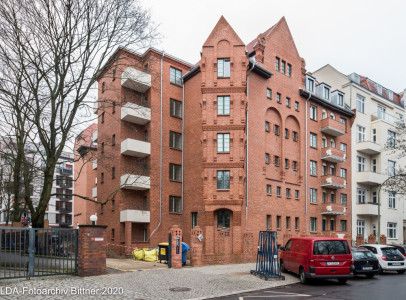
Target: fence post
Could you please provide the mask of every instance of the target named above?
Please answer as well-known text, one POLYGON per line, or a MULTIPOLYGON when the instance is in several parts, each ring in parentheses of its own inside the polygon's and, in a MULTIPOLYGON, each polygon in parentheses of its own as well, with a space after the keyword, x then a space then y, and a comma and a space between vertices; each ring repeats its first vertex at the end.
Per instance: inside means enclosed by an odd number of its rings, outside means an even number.
POLYGON ((196 226, 192 229, 191 234, 191 256, 190 258, 191 262, 191 266, 195 267, 202 266, 203 264, 203 243, 202 239, 203 235, 203 230, 198 226, 196 226))
POLYGON ((106 273, 106 230, 107 226, 95 225, 79 225, 79 229, 78 233, 79 237, 78 260, 78 275, 82 277, 87 276, 101 275, 106 273))
POLYGON ((34 228, 30 228, 29 231, 29 250, 28 248, 29 256, 28 275, 29 278, 34 276, 34 272, 35 256, 35 230, 34 228))
POLYGON ((180 268, 182 268, 182 231, 178 225, 174 225, 170 228, 171 238, 171 267, 175 269, 180 268))

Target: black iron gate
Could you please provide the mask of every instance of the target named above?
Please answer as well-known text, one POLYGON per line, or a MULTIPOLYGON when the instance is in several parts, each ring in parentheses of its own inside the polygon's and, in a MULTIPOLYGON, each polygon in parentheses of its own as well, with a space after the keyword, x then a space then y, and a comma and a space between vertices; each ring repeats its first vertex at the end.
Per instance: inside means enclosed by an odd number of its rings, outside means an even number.
POLYGON ((0 227, 0 279, 15 278, 27 278, 39 276, 65 275, 70 274, 77 274, 78 264, 78 230, 65 228, 22 228, 0 227))
POLYGON ((270 278, 283 279, 284 281, 285 277, 281 273, 278 256, 277 232, 271 231, 260 231, 259 234, 258 247, 258 251, 256 265, 256 270, 252 270, 251 273, 267 280, 270 278))

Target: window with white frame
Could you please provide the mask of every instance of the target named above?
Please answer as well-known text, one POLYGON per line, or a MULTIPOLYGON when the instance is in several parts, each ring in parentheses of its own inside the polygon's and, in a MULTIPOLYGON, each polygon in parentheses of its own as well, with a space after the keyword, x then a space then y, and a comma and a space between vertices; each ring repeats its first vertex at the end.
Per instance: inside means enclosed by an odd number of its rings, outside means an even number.
POLYGON ((310 203, 317 203, 317 189, 311 188, 310 189, 310 203))
POLYGON ((308 77, 307 80, 307 90, 312 93, 314 93, 315 81, 312 79, 308 77))
POLYGON ((396 146, 396 132, 389 130, 388 130, 387 134, 388 132, 387 143, 388 147, 392 147, 392 148, 396 146))
POLYGON ((312 232, 316 232, 317 230, 317 218, 315 218, 311 217, 310 220, 310 231, 312 232))
POLYGON ((299 199, 299 190, 295 190, 295 199, 299 199))
POLYGON ((340 143, 340 150, 346 152, 347 150, 347 144, 343 143, 340 143))
POLYGON ((327 112, 324 108, 322 111, 322 119, 326 119, 327 117, 327 112))
POLYGON ((388 191, 388 207, 394 209, 396 209, 396 193, 393 191, 388 191))
POLYGON ((268 184, 267 184, 266 189, 267 194, 270 195, 271 195, 272 191, 272 185, 268 184))
POLYGON ((358 125, 357 124, 356 131, 356 141, 359 142, 364 142, 366 139, 366 131, 365 127, 358 125))
POLYGON ((230 134, 228 133, 221 133, 217 134, 217 152, 230 152, 230 134))
POLYGON ((396 162, 391 160, 388 160, 388 176, 395 176, 396 174, 396 162))
POLYGON ((357 189, 357 203, 360 204, 365 204, 366 202, 366 189, 358 188, 357 189))
POLYGON ((331 112, 330 115, 330 119, 336 120, 335 119, 335 114, 331 112))
POLYGON ((270 163, 270 154, 269 153, 265 153, 265 163, 268 164, 270 163))
POLYGON ((325 100, 329 100, 330 98, 330 88, 325 86, 324 85, 323 92, 323 96, 325 100))
POLYGON ((327 173, 327 166, 324 162, 322 165, 322 176, 325 176, 327 173))
POLYGON ((317 120, 317 107, 312 105, 310 105, 310 119, 315 120, 317 120))
POLYGON ((346 205, 347 203, 347 194, 340 194, 340 202, 342 205, 346 205))
POLYGON ((311 133, 310 134, 310 147, 317 148, 317 134, 311 133))
POLYGON ((372 169, 371 167, 372 171, 372 172, 376 173, 377 171, 377 159, 372 159, 372 169))
POLYGON ((372 191, 372 203, 377 204, 377 191, 375 190, 376 191, 372 191))
POLYGON ((387 225, 387 235, 388 239, 397 239, 397 223, 392 222, 388 222, 387 225))
POLYGON ((340 177, 345 178, 347 178, 347 170, 343 168, 340 168, 340 177))
POLYGON ((297 170, 297 161, 292 161, 292 168, 293 170, 297 170))
POLYGON ((317 174, 317 163, 316 161, 312 161, 311 159, 310 164, 310 175, 316 176, 317 174))
POLYGON ((364 172, 366 168, 366 158, 361 156, 357 156, 357 171, 360 172, 364 172))
POLYGON ((330 146, 331 148, 335 148, 335 143, 334 139, 330 139, 330 146))
POLYGON ((356 224, 357 231, 357 235, 360 235, 365 236, 365 220, 357 220, 357 226, 356 224))
POLYGON ((291 106, 291 101, 289 97, 286 97, 286 106, 289 107, 291 106))
POLYGON ((218 96, 217 99, 217 111, 218 115, 229 115, 230 113, 230 96, 218 96))
POLYGON ((342 94, 338 94, 338 105, 343 106, 344 106, 344 96, 342 94))
POLYGON ((356 107, 357 111, 362 112, 360 113, 365 113, 365 97, 361 96, 362 95, 357 94, 356 101, 356 107))
POLYGON ((276 57, 275 63, 275 67, 276 71, 280 71, 280 58, 278 57, 276 57))
POLYGON ((327 141, 326 137, 322 137, 322 148, 326 148, 327 146, 327 141))
POLYGON ((375 127, 373 130, 372 128, 372 142, 375 143, 377 142, 377 131, 375 127))
POLYGON ((386 115, 386 107, 378 104, 377 107, 378 118, 381 119, 385 119, 386 115))
POLYGON ((335 175, 335 166, 334 165, 330 165, 330 169, 329 167, 330 171, 330 175, 335 175))
POLYGON ((219 78, 226 77, 224 78, 230 77, 230 59, 228 58, 223 58, 221 59, 217 59, 217 75, 219 78))
POLYGON ((179 85, 181 85, 181 80, 182 74, 181 70, 176 69, 172 67, 170 67, 170 82, 179 85))

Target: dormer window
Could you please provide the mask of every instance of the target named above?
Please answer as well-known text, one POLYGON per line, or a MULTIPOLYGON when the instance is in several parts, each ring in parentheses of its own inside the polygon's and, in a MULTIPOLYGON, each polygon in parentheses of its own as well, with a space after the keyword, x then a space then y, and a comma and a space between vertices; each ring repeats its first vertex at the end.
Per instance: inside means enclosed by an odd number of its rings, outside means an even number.
POLYGON ((315 80, 309 77, 307 77, 306 80, 307 81, 306 84, 306 88, 308 92, 313 93, 314 93, 315 89, 315 80))
POLYGON ((381 95, 382 95, 382 86, 378 84, 375 84, 375 88, 376 88, 378 94, 381 95))
POLYGON ((325 100, 329 100, 330 98, 330 88, 326 86, 324 86, 323 91, 323 96, 325 100))
POLYGON ((393 101, 393 92, 390 90, 386 90, 387 95, 389 99, 393 101))
POLYGON ((338 105, 340 106, 344 106, 344 96, 342 94, 338 94, 338 105))

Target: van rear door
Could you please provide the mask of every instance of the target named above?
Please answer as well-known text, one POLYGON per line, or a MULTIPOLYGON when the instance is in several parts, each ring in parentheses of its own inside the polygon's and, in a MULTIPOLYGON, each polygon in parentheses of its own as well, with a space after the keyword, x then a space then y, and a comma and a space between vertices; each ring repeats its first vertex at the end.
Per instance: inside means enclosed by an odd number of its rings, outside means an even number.
POLYGON ((352 257, 350 249, 346 240, 316 240, 313 244, 313 252, 312 259, 314 260, 315 272, 316 275, 346 275, 350 274, 350 270, 352 257))

